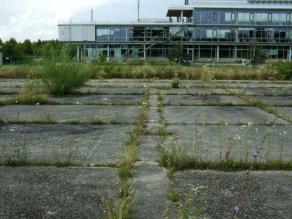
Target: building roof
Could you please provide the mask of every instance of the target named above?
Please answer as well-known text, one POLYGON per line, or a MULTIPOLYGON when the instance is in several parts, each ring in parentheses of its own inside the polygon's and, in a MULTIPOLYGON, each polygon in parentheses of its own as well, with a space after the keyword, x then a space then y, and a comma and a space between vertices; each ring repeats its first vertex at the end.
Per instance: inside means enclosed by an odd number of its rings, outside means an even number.
POLYGON ((172 6, 168 8, 167 16, 180 16, 181 11, 184 11, 184 13, 188 13, 187 11, 193 10, 194 8, 203 9, 263 9, 268 10, 266 9, 277 10, 292 10, 292 0, 194 0, 190 1, 189 5, 177 6, 172 6))

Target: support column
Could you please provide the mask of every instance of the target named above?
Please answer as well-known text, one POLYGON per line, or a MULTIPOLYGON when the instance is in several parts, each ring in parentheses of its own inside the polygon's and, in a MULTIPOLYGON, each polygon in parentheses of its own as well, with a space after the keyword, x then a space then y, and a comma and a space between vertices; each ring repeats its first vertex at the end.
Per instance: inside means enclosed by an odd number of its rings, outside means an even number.
POLYGON ((183 23, 183 11, 181 11, 180 22, 183 23))
POLYGON ((83 61, 83 44, 80 48, 80 61, 83 61))
POLYGON ((146 61, 147 52, 146 49, 146 44, 144 44, 144 61, 146 61))
POLYGON ((288 60, 291 61, 292 51, 292 47, 290 45, 288 53, 288 60))
POLYGON ((107 60, 109 63, 110 59, 110 47, 108 43, 107 52, 107 60))
POLYGON ((220 49, 219 44, 216 49, 216 62, 219 62, 219 57, 220 59, 219 55, 220 57, 220 49))
POLYGON ((77 61, 80 61, 80 46, 78 44, 77 49, 77 61))
POLYGON ((200 55, 201 50, 201 46, 199 44, 198 51, 198 61, 200 61, 201 55, 200 57, 201 53, 200 55))
POLYGON ((234 51, 233 58, 236 59, 237 59, 237 45, 234 46, 234 51))

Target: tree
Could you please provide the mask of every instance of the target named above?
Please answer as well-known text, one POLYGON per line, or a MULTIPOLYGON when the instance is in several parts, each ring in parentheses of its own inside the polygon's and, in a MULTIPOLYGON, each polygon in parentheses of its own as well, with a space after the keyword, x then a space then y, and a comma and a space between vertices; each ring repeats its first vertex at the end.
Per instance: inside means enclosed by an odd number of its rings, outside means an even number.
POLYGON ((24 55, 29 55, 29 56, 33 55, 33 49, 31 41, 28 39, 27 39, 22 43, 20 45, 21 50, 24 55))
POLYGON ((16 61, 20 58, 21 54, 21 51, 18 42, 13 38, 9 39, 11 40, 5 42, 3 46, 3 53, 4 57, 8 57, 10 60, 10 62, 15 61, 16 61))
POLYGON ((178 43, 170 49, 168 54, 168 58, 170 61, 174 61, 179 64, 185 65, 189 64, 189 59, 190 59, 189 55, 185 52, 183 47, 181 43, 178 43))

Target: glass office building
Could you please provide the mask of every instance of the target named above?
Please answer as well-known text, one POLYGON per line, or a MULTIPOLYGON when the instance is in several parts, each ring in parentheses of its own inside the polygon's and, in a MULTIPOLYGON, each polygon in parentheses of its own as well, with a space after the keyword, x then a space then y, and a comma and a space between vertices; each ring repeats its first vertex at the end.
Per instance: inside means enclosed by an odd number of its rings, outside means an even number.
POLYGON ((61 41, 73 43, 78 45, 78 58, 83 59, 95 59, 101 54, 105 56, 110 60, 143 59, 165 59, 170 49, 178 43, 182 44, 185 52, 189 55, 191 61, 234 61, 247 59, 251 48, 261 50, 261 59, 272 59, 291 60, 292 54, 291 50, 292 44, 292 0, 194 0, 190 2, 186 0, 184 5, 169 7, 166 18, 160 19, 141 19, 137 22, 121 23, 101 23, 91 22, 86 24, 70 23, 65 23, 59 24, 59 38, 61 41))

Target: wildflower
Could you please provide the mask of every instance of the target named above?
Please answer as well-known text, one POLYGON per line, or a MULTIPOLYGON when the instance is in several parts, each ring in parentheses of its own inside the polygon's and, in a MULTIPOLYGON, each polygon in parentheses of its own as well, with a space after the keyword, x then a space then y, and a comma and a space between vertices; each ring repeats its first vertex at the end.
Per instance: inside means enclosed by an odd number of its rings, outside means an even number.
POLYGON ((39 104, 41 103, 36 103, 37 106, 41 105, 39 104))
POLYGON ((240 210, 240 208, 236 206, 234 209, 235 213, 238 214, 240 210))
POLYGON ((15 102, 17 105, 18 101, 18 100, 16 100, 15 102))
POLYGON ((254 126, 253 125, 253 123, 252 122, 248 122, 248 127, 254 126))
POLYGON ((242 139, 241 138, 236 132, 236 136, 234 138, 235 141, 242 139))
POLYGON ((227 123, 226 121, 224 124, 225 126, 229 124, 227 123))
POLYGON ((77 100, 76 105, 80 105, 82 104, 78 101, 77 100))
POLYGON ((11 128, 10 127, 9 131, 14 132, 15 132, 15 130, 11 128))

